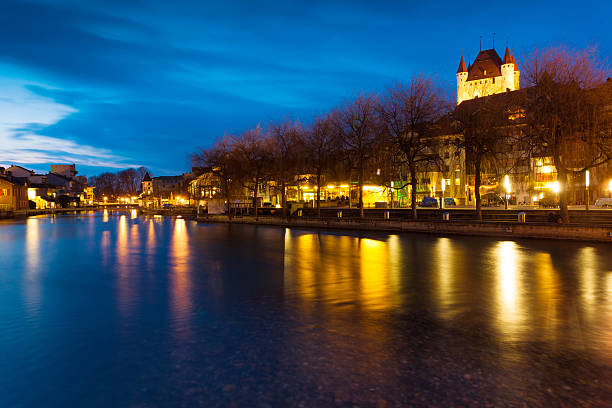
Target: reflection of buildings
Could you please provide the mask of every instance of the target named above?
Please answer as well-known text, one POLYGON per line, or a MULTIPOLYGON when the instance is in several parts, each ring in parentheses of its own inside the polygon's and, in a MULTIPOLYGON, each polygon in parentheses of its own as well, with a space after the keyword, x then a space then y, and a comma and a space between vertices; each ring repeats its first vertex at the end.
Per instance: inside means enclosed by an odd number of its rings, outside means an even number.
POLYGON ((400 267, 401 251, 396 241, 397 237, 391 236, 386 240, 378 240, 348 236, 321 234, 297 234, 287 230, 285 234, 285 273, 284 277, 285 289, 288 293, 297 294, 304 308, 308 309, 316 305, 313 301, 329 302, 340 305, 345 304, 362 311, 387 310, 399 305, 401 301, 400 290, 400 267))

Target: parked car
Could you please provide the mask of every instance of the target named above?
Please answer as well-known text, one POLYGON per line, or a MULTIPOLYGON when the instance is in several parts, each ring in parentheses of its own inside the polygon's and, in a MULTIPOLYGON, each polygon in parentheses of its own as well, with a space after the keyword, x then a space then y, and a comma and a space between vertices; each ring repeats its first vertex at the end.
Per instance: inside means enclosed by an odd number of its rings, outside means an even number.
POLYGON ((423 207, 433 207, 437 208, 439 206, 437 198, 426 196, 421 200, 420 206, 423 207))
POLYGON ((445 198, 444 200, 444 204, 446 207, 451 206, 456 206, 457 204, 454 198, 445 198))
POLYGON ((612 207, 612 198, 601 198, 597 199, 594 205, 596 206, 594 207, 608 208, 612 207))

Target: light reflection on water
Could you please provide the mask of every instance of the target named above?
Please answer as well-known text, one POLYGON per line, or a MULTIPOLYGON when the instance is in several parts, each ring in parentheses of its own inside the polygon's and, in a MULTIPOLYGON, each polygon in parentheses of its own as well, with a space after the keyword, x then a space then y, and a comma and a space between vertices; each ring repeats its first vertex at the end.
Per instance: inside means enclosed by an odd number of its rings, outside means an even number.
MULTIPOLYGON (((612 324, 612 273, 609 268, 610 256, 603 262, 601 250, 591 245, 571 244, 577 247, 574 265, 552 260, 555 253, 538 246, 530 248, 513 241, 484 241, 488 247, 472 247, 460 238, 384 235, 363 237, 359 236, 273 229, 260 231, 267 236, 280 235, 280 246, 269 246, 267 255, 281 257, 282 283, 285 298, 295 302, 304 313, 312 314, 315 309, 334 307, 334 311, 357 310, 361 313, 423 308, 443 320, 459 319, 467 313, 475 313, 482 324, 493 328, 501 341, 521 341, 536 337, 553 342, 560 341, 562 331, 568 332, 579 342, 584 342, 585 332, 591 329, 590 336, 607 344, 611 342, 609 332, 595 328, 612 324)), ((166 269, 168 274, 169 308, 177 327, 185 328, 194 312, 193 276, 202 266, 210 271, 211 286, 217 288, 214 296, 223 296, 221 288, 233 285, 224 278, 223 269, 229 260, 218 258, 224 252, 208 253, 207 258, 199 259, 192 234, 206 234, 205 228, 194 229, 195 225, 183 219, 135 218, 135 211, 114 216, 104 209, 102 223, 95 227, 98 217, 85 218, 88 233, 98 234, 100 266, 116 273, 117 304, 122 315, 127 317, 146 294, 141 284, 143 272, 166 269)), ((40 278, 42 247, 41 225, 49 225, 54 218, 29 218, 25 223, 24 282, 24 299, 33 313, 39 307, 43 289, 40 278)), ((213 246, 230 245, 243 246, 252 238, 237 236, 246 242, 226 241, 224 236, 207 242, 213 246)))
MULTIPOLYGON (((15 368, 25 360, 63 358, 56 350, 65 344, 71 356, 73 333, 83 333, 77 345, 85 349, 102 335, 87 337, 93 326, 104 328, 104 340, 111 342, 105 355, 133 343, 134 365, 146 364, 148 360, 140 355, 140 346, 155 356, 163 354, 171 367, 198 364, 197 353, 203 350, 224 360, 229 349, 224 336, 246 342, 264 338, 274 338, 272 350, 293 349, 311 340, 319 356, 351 370, 351 375, 367 377, 373 360, 381 367, 392 367, 405 356, 392 354, 393 347, 412 341, 402 328, 416 320, 432 330, 448 329, 455 336, 483 336, 495 345, 500 358, 517 363, 527 356, 518 346, 530 342, 551 352, 562 350, 588 351, 596 361, 612 365, 612 252, 608 246, 577 243, 530 241, 512 241, 465 237, 438 237, 430 235, 344 234, 247 226, 201 225, 182 219, 135 217, 133 212, 118 214, 105 212, 84 217, 30 218, 22 223, 0 224, 1 253, 0 286, 0 312, 10 310, 13 318, 0 321, 0 349, 8 353, 30 334, 31 325, 41 329, 25 342, 38 343, 26 357, 15 351, 15 368), (20 307, 8 301, 16 296, 11 290, 16 287, 27 316, 20 316, 20 307), (197 349, 198 340, 215 343, 197 349)), ((283 368, 307 375, 310 366, 296 364, 297 356, 274 356, 283 368)), ((75 367, 86 357, 74 352, 75 367)), ((103 351, 106 343, 96 344, 103 351)))
POLYGON ((39 310, 41 302, 41 289, 40 265, 41 255, 39 225, 39 220, 35 218, 28 218, 26 222, 25 254, 24 293, 25 300, 29 313, 33 314, 37 314, 39 310))

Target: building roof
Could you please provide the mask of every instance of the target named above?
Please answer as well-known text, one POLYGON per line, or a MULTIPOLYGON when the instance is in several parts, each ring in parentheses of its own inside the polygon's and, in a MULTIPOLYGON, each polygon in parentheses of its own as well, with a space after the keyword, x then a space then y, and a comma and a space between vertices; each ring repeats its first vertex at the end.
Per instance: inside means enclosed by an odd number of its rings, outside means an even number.
POLYGON ((163 181, 172 182, 182 181, 183 180, 183 176, 181 175, 177 176, 158 176, 153 178, 153 180, 163 181))
POLYGON ((514 65, 514 71, 516 72, 520 72, 518 68, 518 63, 517 65, 516 60, 513 54, 512 56, 512 62, 514 65))
POLYGON ((11 168, 18 168, 26 171, 32 174, 36 173, 32 170, 30 170, 18 165, 12 165, 7 169, 6 170, 10 171, 11 168))
POLYGON ((463 55, 461 57, 460 63, 458 68, 457 73, 466 72, 468 71, 465 63, 463 55))
POLYGON ((150 176, 148 172, 146 172, 144 177, 142 181, 144 182, 148 182, 152 181, 150 176))
POLYGON ((508 46, 507 45, 504 56, 502 63, 505 64, 509 64, 513 63, 512 58, 512 56, 509 50, 508 46))
POLYGON ((468 74, 468 81, 501 76, 501 70, 502 60, 494 49, 489 49, 480 51, 475 61, 470 67, 468 74))
POLYGON ((0 179, 8 182, 14 185, 27 186, 28 184, 28 178, 26 177, 15 177, 10 175, 2 174, 4 175, 0 175, 0 179))

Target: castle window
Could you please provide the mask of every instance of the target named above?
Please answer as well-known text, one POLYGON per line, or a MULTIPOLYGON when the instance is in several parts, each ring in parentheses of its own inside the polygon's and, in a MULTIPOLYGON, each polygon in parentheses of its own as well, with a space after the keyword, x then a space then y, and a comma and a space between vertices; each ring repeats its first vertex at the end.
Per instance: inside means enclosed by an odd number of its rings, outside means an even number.
POLYGON ((492 82, 494 85, 495 81, 495 78, 492 78, 492 82))

